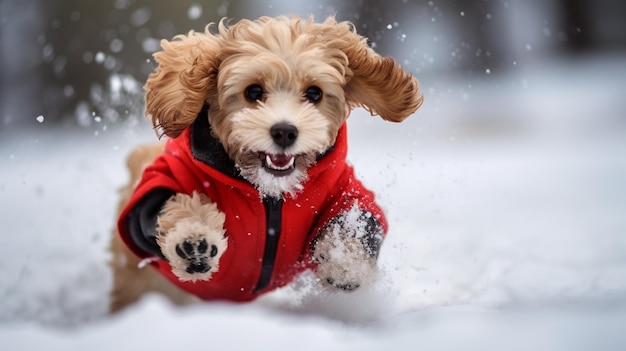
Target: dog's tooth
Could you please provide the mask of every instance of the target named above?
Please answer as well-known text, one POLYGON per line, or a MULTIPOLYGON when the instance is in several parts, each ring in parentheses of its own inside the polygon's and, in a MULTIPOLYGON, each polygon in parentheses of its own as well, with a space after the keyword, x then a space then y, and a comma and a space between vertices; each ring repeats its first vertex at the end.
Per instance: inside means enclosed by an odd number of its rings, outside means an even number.
POLYGON ((268 154, 264 157, 266 157, 266 162, 267 166, 273 169, 283 171, 281 170, 286 170, 290 168, 294 165, 295 160, 295 156, 291 156, 286 164, 282 166, 278 166, 273 160, 271 156, 271 155, 268 154))

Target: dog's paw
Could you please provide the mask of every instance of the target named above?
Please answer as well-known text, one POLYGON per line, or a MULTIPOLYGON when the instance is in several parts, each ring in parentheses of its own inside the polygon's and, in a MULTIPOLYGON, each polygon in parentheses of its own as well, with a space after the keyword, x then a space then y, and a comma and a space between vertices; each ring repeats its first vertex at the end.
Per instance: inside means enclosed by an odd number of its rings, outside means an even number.
POLYGON ((182 220, 169 232, 165 235, 159 237, 159 244, 165 257, 172 267, 172 272, 182 281, 209 280, 214 273, 218 271, 219 267, 219 261, 227 246, 227 241, 222 230, 217 231, 213 230, 202 223, 195 223, 189 220, 182 220))
POLYGON ((159 234, 156 240, 163 254, 172 268, 172 272, 182 281, 209 280, 219 268, 219 260, 227 248, 227 241, 224 228, 225 216, 219 209, 204 196, 193 192, 191 196, 179 193, 172 197, 163 207, 158 219, 158 228, 159 234))
POLYGON ((362 243, 357 239, 352 237, 344 238, 338 238, 332 235, 326 235, 317 241, 314 250, 314 258, 318 264, 316 272, 319 281, 327 288, 336 289, 343 291, 353 291, 362 286, 371 283, 375 278, 378 272, 375 258, 368 254, 362 243))

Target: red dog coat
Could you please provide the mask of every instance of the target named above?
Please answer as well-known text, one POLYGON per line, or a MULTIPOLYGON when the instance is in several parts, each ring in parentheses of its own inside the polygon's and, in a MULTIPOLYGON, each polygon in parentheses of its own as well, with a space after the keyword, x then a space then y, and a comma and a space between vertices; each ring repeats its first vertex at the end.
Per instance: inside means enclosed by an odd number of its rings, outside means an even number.
MULTIPOLYGON (((142 249, 131 236, 129 226, 133 210, 153 189, 168 189, 172 192, 190 194, 194 191, 206 194, 226 216, 225 227, 229 246, 220 259, 219 268, 209 281, 181 282, 172 272, 169 263, 163 259, 154 261, 150 264, 172 282, 186 291, 203 299, 221 299, 237 301, 247 301, 290 282, 297 274, 309 268, 316 268, 311 258, 311 246, 319 230, 343 212, 356 206, 374 221, 379 231, 386 233, 387 224, 382 211, 375 202, 373 193, 366 189, 355 177, 353 168, 346 163, 347 145, 347 132, 345 123, 340 129, 335 145, 318 159, 317 163, 308 170, 308 178, 303 185, 303 189, 293 197, 286 195, 283 199, 263 198, 252 184, 240 177, 235 166, 216 139, 210 135, 210 128, 206 118, 197 118, 193 125, 189 127, 178 137, 167 141, 165 152, 146 168, 129 202, 122 211, 118 223, 119 233, 129 249, 142 259, 154 255, 142 249)), ((381 238, 379 238, 375 250, 377 256, 381 238)))

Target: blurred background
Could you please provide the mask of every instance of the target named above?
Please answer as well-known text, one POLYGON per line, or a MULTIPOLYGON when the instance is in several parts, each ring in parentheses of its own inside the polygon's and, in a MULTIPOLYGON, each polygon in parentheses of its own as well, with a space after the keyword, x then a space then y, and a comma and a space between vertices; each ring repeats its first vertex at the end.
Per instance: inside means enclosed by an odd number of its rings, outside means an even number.
MULTIPOLYGON (((350 159, 362 180, 376 193, 393 229, 379 261, 391 281, 390 312, 402 316, 415 310, 416 326, 439 306, 507 308, 582 306, 582 313, 551 320, 570 350, 586 348, 571 336, 597 335, 594 341, 609 342, 597 328, 605 328, 623 349, 626 307, 626 2, 610 0, 329 0, 307 1, 281 0, 0 0, 0 219, 6 232, 0 233, 0 344, 7 335, 21 343, 37 339, 12 333, 5 322, 36 320, 59 324, 75 323, 105 315, 109 278, 107 247, 115 221, 116 190, 126 182, 124 159, 134 145, 155 138, 143 116, 143 82, 156 65, 151 54, 159 49, 159 40, 192 30, 202 31, 206 24, 227 17, 235 20, 283 14, 313 15, 320 20, 329 15, 353 22, 379 54, 392 56, 419 79, 426 99, 421 109, 399 127, 367 116, 363 110, 354 111, 350 120, 350 159), (610 310, 620 321, 604 318, 610 310), (580 328, 561 328, 581 321, 580 328)), ((344 316, 374 304, 361 296, 355 309, 339 300, 317 313, 344 316)), ((445 323, 441 334, 430 341, 462 335, 476 325, 471 317, 466 325, 445 323)), ((551 335, 540 313, 527 324, 551 335)), ((389 330, 420 336, 392 321, 389 330)), ((245 310, 229 310, 228 315, 247 318, 245 310)), ((497 332, 501 320, 487 318, 497 332)), ((376 338, 367 328, 361 337, 376 338)), ((603 349, 600 343, 585 349, 603 349)), ((413 323, 402 317, 398 324, 413 323)))
MULTIPOLYGON (((420 79, 426 94, 426 104, 434 108, 443 94, 454 93, 460 104, 466 103, 481 82, 515 96, 521 89, 538 88, 523 74, 543 63, 556 63, 556 67, 574 60, 583 65, 612 57, 611 64, 624 61, 626 45, 626 3, 612 0, 484 0, 472 1, 400 0, 316 1, 262 0, 199 1, 129 0, 87 1, 79 0, 0 0, 0 133, 16 128, 37 127, 41 122, 88 127, 98 123, 113 124, 141 117, 143 107, 141 86, 155 65, 150 55, 159 49, 159 40, 192 30, 202 31, 207 23, 219 21, 223 17, 237 19, 282 14, 314 15, 318 20, 330 15, 356 23, 357 31, 369 38, 372 46, 381 54, 393 56, 420 79), (460 82, 451 93, 443 82, 448 80, 460 82)), ((503 127, 507 122, 487 120, 485 113, 467 113, 475 115, 468 123, 482 127, 486 124, 503 127)), ((567 80, 569 74, 552 78, 567 80)), ((612 80, 610 73, 602 79, 612 80)))

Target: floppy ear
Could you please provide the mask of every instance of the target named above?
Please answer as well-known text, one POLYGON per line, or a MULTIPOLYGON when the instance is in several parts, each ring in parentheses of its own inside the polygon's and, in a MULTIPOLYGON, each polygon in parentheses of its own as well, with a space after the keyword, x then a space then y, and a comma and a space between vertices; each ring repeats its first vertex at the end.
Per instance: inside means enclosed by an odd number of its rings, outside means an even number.
POLYGON ((220 47, 219 38, 209 33, 208 26, 204 33, 191 32, 187 35, 178 35, 172 41, 162 40, 161 45, 164 50, 154 54, 155 59, 159 65, 154 72, 150 74, 144 87, 146 103, 146 115, 156 129, 160 129, 160 135, 164 134, 172 138, 177 136, 187 127, 192 124, 208 98, 215 90, 215 80, 217 68, 216 57, 220 47))
POLYGON ((360 106, 364 108, 373 115, 378 115, 385 120, 395 122, 401 122, 417 110, 423 102, 423 95, 419 90, 419 81, 404 69, 393 59, 389 57, 382 57, 369 48, 365 38, 357 34, 352 24, 348 22, 342 22, 335 25, 340 45, 348 60, 346 95, 346 99, 352 108, 360 106))

